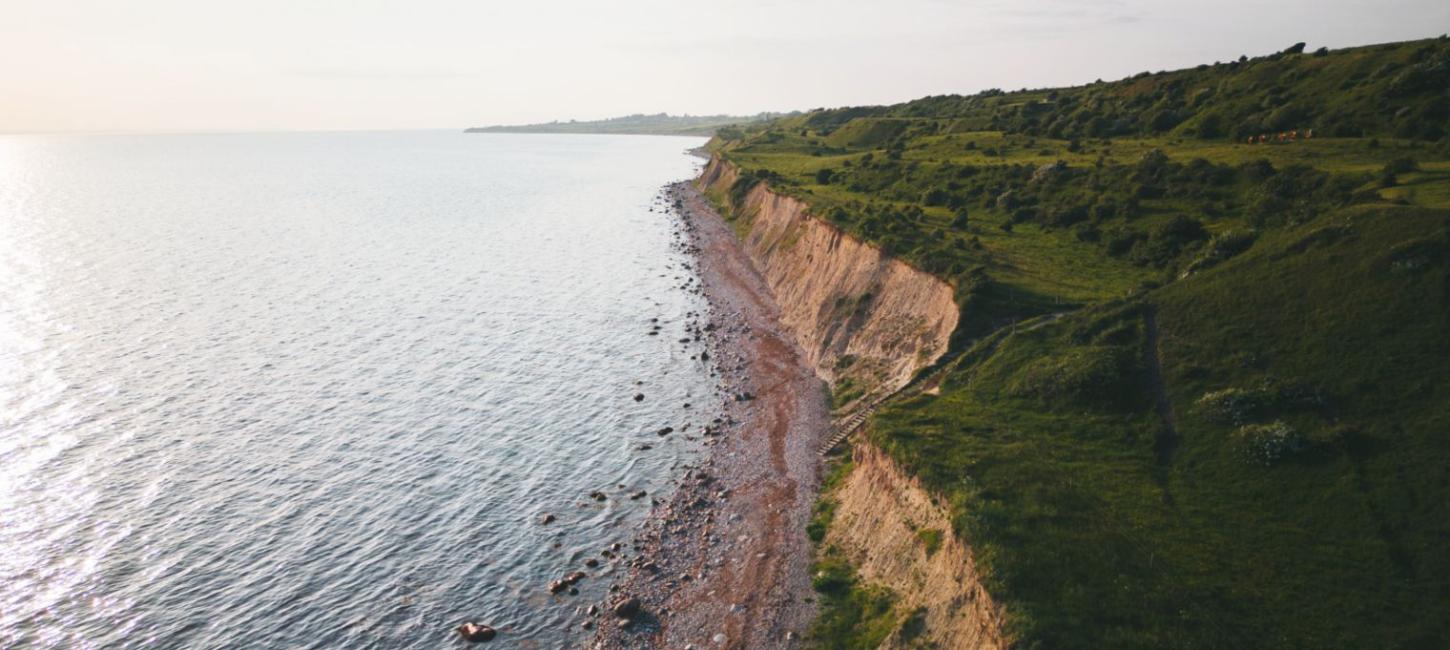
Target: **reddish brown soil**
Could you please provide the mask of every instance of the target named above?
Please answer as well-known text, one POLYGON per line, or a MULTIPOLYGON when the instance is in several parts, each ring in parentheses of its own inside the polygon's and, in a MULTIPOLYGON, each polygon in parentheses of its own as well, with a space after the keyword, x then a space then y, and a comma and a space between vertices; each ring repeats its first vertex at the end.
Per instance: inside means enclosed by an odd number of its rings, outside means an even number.
POLYGON ((699 278, 711 306, 709 348, 728 399, 705 459, 687 474, 673 498, 657 506, 636 541, 630 571, 613 589, 610 602, 629 596, 640 598, 645 613, 621 627, 602 602, 593 648, 790 648, 798 645, 815 612, 809 573, 811 547, 805 531, 819 482, 819 456, 814 452, 829 424, 823 384, 806 365, 792 337, 778 325, 776 302, 727 224, 688 183, 680 183, 666 191, 669 204, 678 205, 686 226, 683 245, 697 254, 699 278))

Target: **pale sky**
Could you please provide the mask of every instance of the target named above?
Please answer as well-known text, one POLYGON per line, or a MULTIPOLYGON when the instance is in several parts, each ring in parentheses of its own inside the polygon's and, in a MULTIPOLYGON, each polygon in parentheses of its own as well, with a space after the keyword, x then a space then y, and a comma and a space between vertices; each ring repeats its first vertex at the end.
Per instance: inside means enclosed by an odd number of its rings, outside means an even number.
POLYGON ((1298 41, 1334 47, 1437 36, 1450 29, 1450 0, 1110 1, 1068 0, 761 0, 700 2, 688 0, 382 1, 250 0, 221 3, 202 0, 0 0, 0 132, 442 128, 574 118, 593 119, 639 112, 736 113, 897 102, 925 95, 1076 84, 1277 51, 1298 41))

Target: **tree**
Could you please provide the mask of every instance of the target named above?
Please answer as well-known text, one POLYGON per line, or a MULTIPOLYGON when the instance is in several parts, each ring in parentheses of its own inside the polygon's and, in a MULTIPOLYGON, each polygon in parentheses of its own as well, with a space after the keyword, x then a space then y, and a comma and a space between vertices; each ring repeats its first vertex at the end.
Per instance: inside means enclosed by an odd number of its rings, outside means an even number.
POLYGON ((1222 136, 1224 131, 1222 116, 1216 112, 1209 112, 1200 119, 1197 129, 1198 137, 1205 139, 1214 139, 1222 136))
POLYGON ((1402 157, 1390 161, 1385 165, 1383 170, 1385 173, 1398 174, 1418 171, 1420 168, 1418 164, 1414 159, 1407 157, 1402 157))
POLYGON ((815 183, 822 185, 827 185, 831 183, 835 172, 830 168, 820 168, 815 174, 815 183))
POLYGON ((1303 52, 1306 46, 1305 42, 1299 42, 1282 51, 1283 54, 1299 54, 1303 52))
POLYGON ((940 188, 934 188, 923 192, 921 199, 921 203, 927 206, 939 206, 944 205, 950 200, 950 195, 944 190, 940 188))

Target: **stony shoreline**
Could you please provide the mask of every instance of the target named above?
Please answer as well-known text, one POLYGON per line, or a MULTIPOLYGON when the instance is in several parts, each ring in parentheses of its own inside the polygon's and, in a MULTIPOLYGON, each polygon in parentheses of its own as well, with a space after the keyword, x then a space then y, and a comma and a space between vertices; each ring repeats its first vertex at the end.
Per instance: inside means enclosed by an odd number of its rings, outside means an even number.
POLYGON ((814 452, 829 424, 824 386, 807 364, 792 336, 779 325, 775 301, 730 228, 689 182, 667 186, 658 205, 677 213, 682 221, 678 245, 695 257, 700 292, 707 298, 710 312, 689 328, 694 341, 702 342, 714 366, 724 399, 723 412, 703 430, 708 448, 701 460, 687 471, 671 499, 657 503, 632 543, 627 574, 611 586, 605 601, 583 609, 585 627, 597 629, 590 648, 797 648, 816 611, 809 575, 811 546, 805 532, 819 483, 819 456, 814 452), (621 606, 629 615, 616 616, 621 606))

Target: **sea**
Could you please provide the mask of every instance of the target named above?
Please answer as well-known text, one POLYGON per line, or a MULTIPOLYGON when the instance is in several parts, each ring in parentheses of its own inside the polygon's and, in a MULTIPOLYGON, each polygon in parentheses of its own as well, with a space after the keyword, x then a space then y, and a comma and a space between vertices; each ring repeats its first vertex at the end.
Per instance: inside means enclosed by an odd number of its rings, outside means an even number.
POLYGON ((600 599, 624 567, 600 553, 630 540, 650 509, 703 450, 684 424, 703 425, 720 405, 715 383, 695 344, 681 343, 690 314, 706 311, 703 298, 683 288, 693 277, 675 217, 656 202, 662 185, 694 175, 701 137, 394 132, 0 136, 0 648, 437 648, 461 645, 451 628, 467 620, 495 626, 503 648, 572 648, 588 641, 579 610, 600 599), (587 573, 574 593, 550 594, 549 583, 575 570, 587 573))

